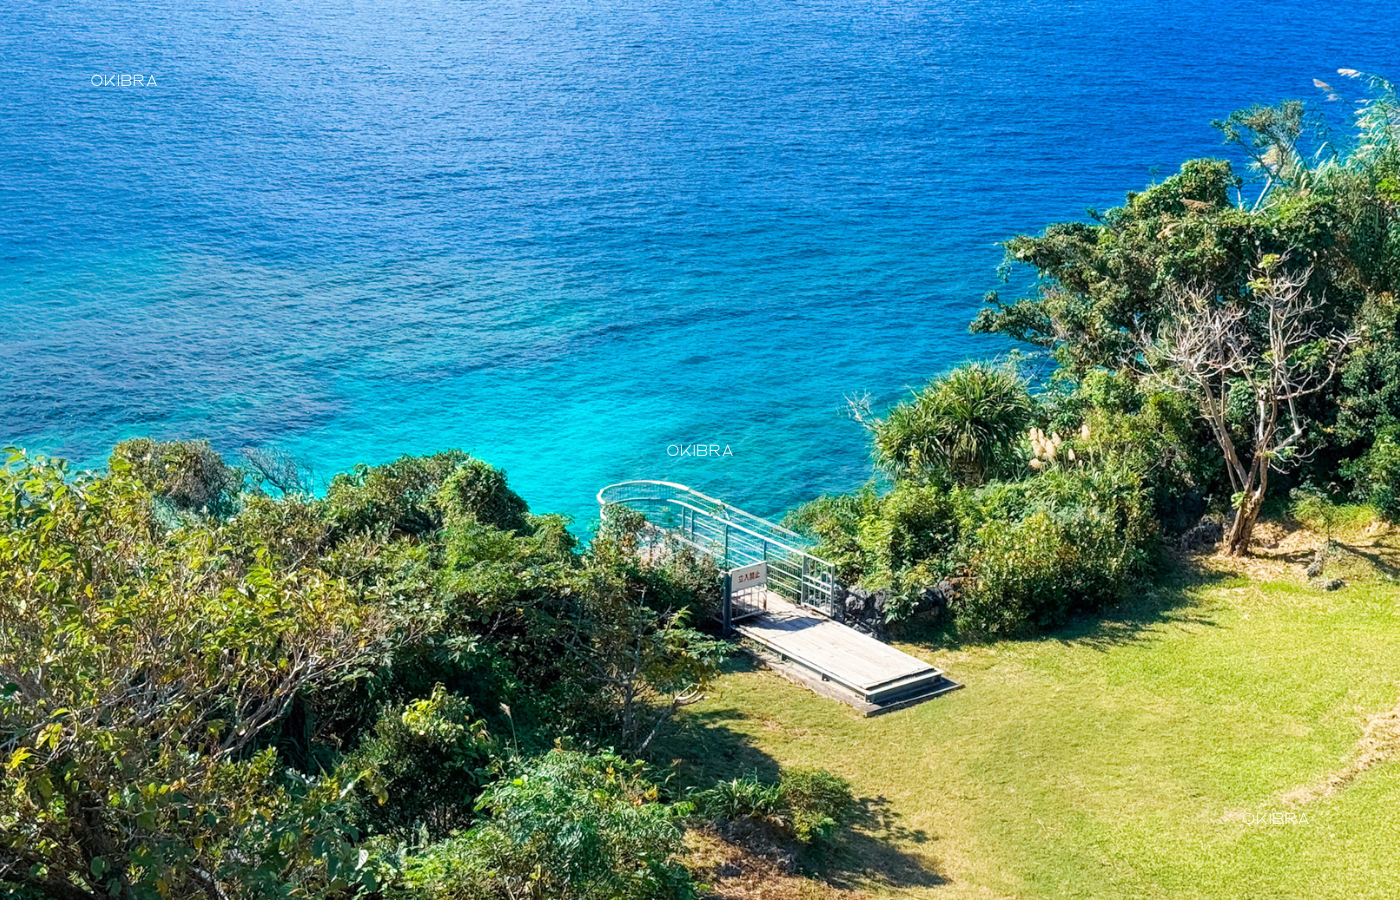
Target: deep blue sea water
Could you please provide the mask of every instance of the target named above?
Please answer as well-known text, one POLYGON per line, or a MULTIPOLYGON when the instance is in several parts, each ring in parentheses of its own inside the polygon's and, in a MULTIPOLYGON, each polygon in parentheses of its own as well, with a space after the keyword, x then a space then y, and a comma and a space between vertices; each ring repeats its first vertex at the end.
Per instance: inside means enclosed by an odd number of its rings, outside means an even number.
POLYGON ((842 415, 843 395, 868 392, 882 403, 965 358, 1003 353, 1007 345, 966 333, 984 291, 997 287, 998 239, 1115 203, 1190 157, 1221 152, 1209 121, 1249 102, 1321 97, 1311 84, 1345 66, 1400 77, 1394 3, 1101 0, 853 3, 782 0, 291 2, 212 0, 98 4, 54 0, 6 6, 0 32, 0 440, 94 464, 123 436, 207 436, 223 451, 271 443, 311 461, 322 475, 403 454, 460 446, 504 468, 535 509, 572 513, 586 527, 599 486, 633 476, 674 479, 768 515, 870 475, 861 429, 842 415), (670 444, 727 445, 732 456, 671 457, 670 444), (123 74, 157 84, 122 86, 123 74))

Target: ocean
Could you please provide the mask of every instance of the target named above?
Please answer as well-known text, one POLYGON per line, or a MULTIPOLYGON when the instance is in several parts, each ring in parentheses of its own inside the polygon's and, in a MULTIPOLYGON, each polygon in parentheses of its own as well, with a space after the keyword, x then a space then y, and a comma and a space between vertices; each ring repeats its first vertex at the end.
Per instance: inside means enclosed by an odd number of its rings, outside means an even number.
POLYGON ((57 0, 8 7, 0 35, 0 441, 96 466, 127 436, 206 437, 232 458, 245 446, 275 446, 306 461, 322 480, 353 465, 459 446, 503 468, 534 510, 569 513, 586 532, 600 486, 632 477, 677 481, 771 517, 824 492, 850 490, 871 476, 868 443, 844 410, 849 396, 885 404, 964 359, 1004 355, 1010 344, 966 331, 985 291, 998 288, 999 240, 1115 204, 1193 157, 1225 153, 1209 121, 1256 101, 1323 97, 1312 83, 1344 66, 1400 78, 1393 3, 1096 0, 1051 2, 797 2, 790 0, 291 2, 212 0, 96 4, 57 0))

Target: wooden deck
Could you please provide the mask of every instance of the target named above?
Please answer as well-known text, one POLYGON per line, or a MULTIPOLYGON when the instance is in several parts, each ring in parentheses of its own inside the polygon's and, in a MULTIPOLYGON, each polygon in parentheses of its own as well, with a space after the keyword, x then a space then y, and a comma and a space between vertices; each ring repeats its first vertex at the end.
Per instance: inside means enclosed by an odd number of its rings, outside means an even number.
POLYGON ((962 686, 947 679, 942 670, 854 629, 792 603, 769 590, 766 612, 734 623, 735 631, 761 647, 760 655, 783 674, 823 694, 840 699, 868 715, 916 703, 962 686))

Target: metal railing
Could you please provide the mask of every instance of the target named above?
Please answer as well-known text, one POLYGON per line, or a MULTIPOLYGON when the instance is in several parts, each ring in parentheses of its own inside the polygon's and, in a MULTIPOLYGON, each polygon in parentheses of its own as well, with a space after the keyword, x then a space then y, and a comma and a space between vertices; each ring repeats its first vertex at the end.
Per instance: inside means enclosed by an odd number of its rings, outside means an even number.
POLYGON ((768 589, 788 600, 830 616, 834 615, 835 576, 833 564, 808 552, 809 542, 797 533, 681 485, 662 481, 638 480, 605 486, 597 495, 603 518, 607 517, 610 505, 620 505, 642 514, 658 531, 710 557, 724 571, 762 561, 768 562, 768 589))

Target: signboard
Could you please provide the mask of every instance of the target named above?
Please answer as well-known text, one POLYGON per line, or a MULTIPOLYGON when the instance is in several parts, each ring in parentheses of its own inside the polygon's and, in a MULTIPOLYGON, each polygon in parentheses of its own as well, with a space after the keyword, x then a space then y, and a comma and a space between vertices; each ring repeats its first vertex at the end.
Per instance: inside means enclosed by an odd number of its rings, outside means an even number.
POLYGON ((730 570, 732 592, 737 592, 750 589, 766 587, 768 576, 768 562, 761 562, 730 570))

